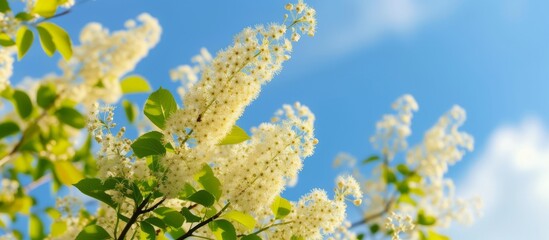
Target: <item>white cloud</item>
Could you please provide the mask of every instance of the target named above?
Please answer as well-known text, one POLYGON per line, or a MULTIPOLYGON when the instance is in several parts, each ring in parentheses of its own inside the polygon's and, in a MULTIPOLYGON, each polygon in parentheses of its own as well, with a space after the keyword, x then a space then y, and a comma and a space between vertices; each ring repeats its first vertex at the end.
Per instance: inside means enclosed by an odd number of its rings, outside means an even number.
POLYGON ((325 1, 314 4, 318 11, 319 15, 319 38, 314 40, 323 48, 313 47, 317 50, 322 49, 321 53, 327 55, 335 55, 344 54, 358 48, 362 48, 372 44, 390 35, 406 35, 412 33, 425 23, 447 15, 455 9, 456 0, 346 0, 344 1, 325 1))
POLYGON ((547 223, 547 219, 549 215, 549 132, 538 119, 530 118, 517 125, 502 126, 496 129, 489 139, 485 149, 481 152, 478 158, 465 178, 458 182, 458 188, 463 191, 460 195, 468 196, 479 195, 483 198, 485 207, 483 217, 469 228, 453 228, 450 233, 456 239, 549 239, 549 230, 547 223))

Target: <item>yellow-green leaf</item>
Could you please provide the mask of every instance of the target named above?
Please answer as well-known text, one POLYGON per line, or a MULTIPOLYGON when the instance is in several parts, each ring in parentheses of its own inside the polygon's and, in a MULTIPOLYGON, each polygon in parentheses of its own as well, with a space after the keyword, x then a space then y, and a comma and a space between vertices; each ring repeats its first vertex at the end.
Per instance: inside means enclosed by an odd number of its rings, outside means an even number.
POLYGON ((271 205, 271 209, 275 215, 276 219, 280 219, 284 217, 290 213, 291 211, 292 206, 290 202, 286 199, 279 196, 277 196, 271 205))
POLYGON ((15 43, 8 34, 4 33, 0 33, 0 45, 6 47, 13 46, 15 43))
POLYGON ((244 226, 249 230, 255 229, 256 221, 251 215, 242 212, 236 211, 231 211, 223 215, 224 220, 225 219, 233 220, 237 222, 238 222, 244 226))
POLYGON ((241 128, 235 125, 234 125, 228 135, 223 138, 219 144, 219 145, 223 145, 236 144, 243 142, 249 139, 251 139, 250 138, 246 132, 241 128))
POLYGON ((51 57, 55 52, 56 48, 51 35, 46 29, 38 24, 37 28, 39 35, 40 43, 44 52, 49 56, 51 57))
POLYGON ((143 93, 151 91, 151 88, 148 82, 142 77, 137 75, 133 75, 125 78, 120 82, 123 94, 139 93, 143 93))
POLYGON ((75 167, 71 162, 67 161, 54 161, 53 163, 56 176, 61 182, 62 183, 66 185, 72 185, 77 183, 81 180, 83 179, 83 175, 80 170, 75 167))
POLYGON ((57 25, 53 23, 49 22, 43 22, 39 24, 38 23, 37 28, 40 27, 50 35, 52 41, 55 46, 56 50, 61 54, 67 62, 72 56, 72 42, 69 36, 65 30, 57 25))
POLYGON ((51 236, 53 237, 57 237, 62 235, 67 230, 67 226, 66 222, 62 221, 55 221, 51 226, 51 236))
POLYGON ((28 230, 29 234, 29 238, 32 240, 36 240, 43 239, 44 235, 44 231, 42 222, 38 216, 34 214, 32 214, 29 219, 29 228, 28 230))
POLYGON ((32 11, 32 12, 40 15, 41 16, 46 18, 54 16, 58 6, 58 1, 56 0, 37 0, 32 11))
POLYGON ((32 31, 28 29, 29 28, 25 26, 21 26, 18 30, 16 34, 16 43, 18 51, 18 58, 19 60, 23 58, 23 57, 31 47, 34 37, 32 31))

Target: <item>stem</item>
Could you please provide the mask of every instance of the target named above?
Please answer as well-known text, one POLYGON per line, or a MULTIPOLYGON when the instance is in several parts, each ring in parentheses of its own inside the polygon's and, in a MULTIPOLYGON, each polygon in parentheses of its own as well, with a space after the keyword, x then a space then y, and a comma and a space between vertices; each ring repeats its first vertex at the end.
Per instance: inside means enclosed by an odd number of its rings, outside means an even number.
MULTIPOLYGON (((283 222, 272 224, 268 226, 262 228, 251 234, 248 235, 256 235, 264 231, 269 229, 270 228, 278 226, 288 224, 293 222, 291 221, 287 221, 289 222, 283 222)), ((241 237, 246 235, 241 234, 237 236, 241 237)))
POLYGON ((176 240, 182 240, 190 237, 193 236, 193 233, 200 228, 216 219, 227 209, 230 204, 231 203, 227 203, 221 210, 211 217, 201 222, 200 223, 193 227, 183 235, 176 240))
POLYGON ((132 225, 136 222, 140 214, 141 215, 143 213, 143 209, 145 208, 149 201, 151 197, 151 195, 148 195, 139 206, 138 205, 127 223, 121 233, 117 239, 120 240, 124 240, 126 235, 130 229, 132 225))
POLYGON ((394 202, 395 198, 394 197, 390 199, 382 210, 369 216, 367 216, 360 220, 356 222, 352 223, 351 227, 349 228, 353 228, 361 225, 366 224, 371 221, 382 216, 391 210, 392 204, 394 202))

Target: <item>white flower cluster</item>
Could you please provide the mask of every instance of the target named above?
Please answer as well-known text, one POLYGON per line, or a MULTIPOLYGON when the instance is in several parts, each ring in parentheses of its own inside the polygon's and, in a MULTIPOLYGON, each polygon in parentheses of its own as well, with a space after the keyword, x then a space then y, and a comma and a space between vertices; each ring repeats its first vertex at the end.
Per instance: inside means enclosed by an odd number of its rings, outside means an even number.
POLYGON ((76 197, 66 196, 56 200, 56 207, 60 216, 52 220, 55 222, 52 224, 59 224, 65 226, 63 232, 57 232, 55 236, 53 236, 51 231, 45 239, 50 240, 68 240, 75 239, 82 229, 89 223, 89 219, 85 217, 80 216, 81 210, 86 209, 81 199, 76 197))
MULTIPOLYGON (((310 7, 301 0, 295 5, 290 3, 286 4, 285 9, 289 11, 290 13, 292 23, 289 25, 292 31, 291 40, 296 42, 300 40, 301 35, 298 33, 306 34, 310 36, 314 36, 316 29, 316 23, 317 25, 316 16, 316 10, 310 7)), ((284 18, 286 19, 289 17, 287 13, 284 18)))
POLYGON ((319 189, 315 189, 309 194, 302 197, 297 203, 293 203, 292 211, 284 220, 290 223, 275 228, 273 233, 270 239, 291 239, 292 236, 301 237, 304 239, 323 239, 323 236, 328 235, 335 232, 339 226, 343 224, 346 214, 346 206, 343 201, 333 200, 329 199, 325 191, 319 189))
POLYGON ((352 195, 354 199, 353 198, 353 203, 357 206, 361 205, 362 201, 362 192, 358 183, 352 176, 347 175, 345 176, 338 176, 337 181, 336 179, 337 187, 335 190, 335 199, 339 201, 344 201, 346 196, 348 195, 352 195))
POLYGON ((80 39, 81 45, 73 47, 73 55, 69 62, 61 61, 58 63, 63 72, 63 76, 59 79, 62 84, 69 84, 68 88, 67 97, 78 102, 82 102, 90 104, 96 101, 101 100, 110 103, 117 101, 120 97, 122 93, 119 81, 123 75, 133 70, 138 62, 148 54, 149 50, 157 44, 160 38, 161 28, 156 19, 147 14, 142 14, 137 17, 141 24, 137 24, 134 20, 129 20, 125 25, 128 30, 122 31, 118 31, 111 34, 98 23, 90 23, 83 29, 80 35, 80 39))
POLYGON ((392 231, 392 239, 395 240, 401 240, 400 235, 404 233, 404 234, 409 232, 413 230, 415 228, 415 224, 413 222, 413 218, 408 215, 402 216, 404 215, 397 214, 394 212, 392 212, 391 215, 386 218, 385 228, 388 230, 392 231))
MULTIPOLYGON (((201 80, 192 86, 183 96, 184 108, 173 114, 166 124, 170 134, 176 134, 180 136, 192 135, 198 146, 208 147, 216 144, 226 135, 243 112, 245 107, 258 96, 262 85, 270 81, 281 68, 283 62, 289 59, 289 54, 292 49, 292 44, 286 37, 287 25, 271 24, 266 27, 261 25, 251 28, 247 28, 235 37, 234 44, 221 52, 206 66, 202 70, 201 80)), ((302 26, 308 26, 307 22, 300 22, 302 26)))
POLYGON ((97 160, 98 171, 97 176, 101 179, 105 179, 111 177, 120 177, 131 178, 132 176, 131 168, 132 164, 131 159, 126 155, 131 149, 131 140, 123 138, 125 131, 123 126, 116 135, 112 134, 111 129, 116 126, 113 122, 114 114, 114 108, 110 106, 100 108, 96 102, 90 111, 87 127, 89 132, 93 135, 96 141, 100 144, 101 148, 97 155, 97 160))
POLYGON ((0 202, 8 203, 14 200, 15 195, 17 192, 20 186, 18 181, 9 179, 7 178, 2 178, 0 188, 0 202))
POLYGON ((455 187, 453 181, 450 179, 444 179, 440 181, 435 181, 430 183, 424 182, 420 186, 423 190, 425 194, 418 203, 416 208, 424 210, 429 215, 438 217, 437 218, 436 226, 448 228, 453 220, 461 224, 465 225, 470 224, 481 214, 482 208, 482 201, 478 198, 466 199, 458 198, 455 193, 455 187))
POLYGON ((392 108, 397 111, 397 115, 384 115, 382 119, 376 125, 376 133, 370 140, 375 148, 379 149, 388 160, 392 160, 397 152, 407 148, 407 143, 406 139, 411 133, 411 121, 413 116, 413 112, 418 110, 418 105, 414 98, 411 95, 407 94, 399 98, 393 103, 392 108))
POLYGON ((253 134, 250 141, 235 146, 216 161, 219 179, 223 183, 223 190, 226 197, 235 209, 246 212, 255 213, 261 210, 261 206, 269 206, 275 197, 280 194, 288 183, 296 180, 298 173, 302 167, 304 158, 312 154, 317 141, 313 134, 314 116, 308 107, 296 103, 292 106, 285 104, 282 111, 285 116, 275 123, 264 123, 252 130, 253 134))
POLYGON ((14 48, 7 48, 4 47, 0 48, 0 92, 1 92, 9 86, 10 82, 9 80, 13 72, 13 66, 14 58, 13 56, 15 52, 14 48))
POLYGON ((212 56, 206 48, 202 48, 199 55, 194 56, 191 60, 193 63, 193 65, 181 65, 174 69, 170 70, 170 78, 174 81, 179 81, 181 85, 177 90, 182 99, 185 95, 185 94, 199 79, 199 74, 208 66, 209 66, 212 60, 212 56))
POLYGON ((465 122, 466 114, 464 110, 458 106, 454 106, 450 111, 441 117, 437 123, 425 134, 423 143, 411 149, 407 154, 407 163, 411 165, 417 165, 419 171, 422 175, 427 176, 432 179, 441 179, 448 169, 448 165, 452 165, 458 161, 461 160, 466 151, 473 151, 473 137, 467 133, 459 131, 459 127, 465 122))

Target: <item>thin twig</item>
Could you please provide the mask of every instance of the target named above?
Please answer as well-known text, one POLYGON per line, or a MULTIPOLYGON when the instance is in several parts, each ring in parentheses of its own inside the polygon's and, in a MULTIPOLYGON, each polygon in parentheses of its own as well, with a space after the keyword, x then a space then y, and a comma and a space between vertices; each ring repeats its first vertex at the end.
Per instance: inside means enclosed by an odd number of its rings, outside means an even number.
POLYGON ((221 210, 211 217, 201 222, 192 228, 183 235, 176 240, 182 240, 192 236, 194 232, 202 227, 207 224, 218 218, 228 207, 230 204, 231 203, 227 203, 221 210))

